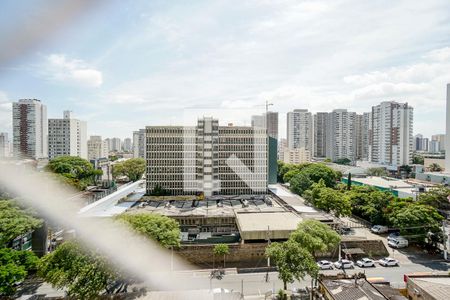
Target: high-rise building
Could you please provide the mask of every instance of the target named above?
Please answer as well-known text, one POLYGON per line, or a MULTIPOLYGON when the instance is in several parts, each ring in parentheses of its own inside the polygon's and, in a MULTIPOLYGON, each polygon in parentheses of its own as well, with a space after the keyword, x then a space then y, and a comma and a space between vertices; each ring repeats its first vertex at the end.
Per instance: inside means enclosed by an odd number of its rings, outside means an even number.
POLYGON ((134 131, 133 134, 133 157, 136 158, 145 158, 146 144, 145 134, 146 130, 144 129, 139 129, 138 131, 134 131))
POLYGON ((371 162, 389 165, 397 167, 403 165, 410 164, 412 159, 413 143, 413 108, 406 103, 399 103, 391 101, 389 102, 383 102, 376 106, 372 106, 371 119, 369 127, 369 159, 371 162))
POLYGON ((48 157, 51 159, 61 156, 78 156, 86 159, 88 158, 87 143, 87 131, 86 122, 73 118, 72 111, 63 111, 63 119, 48 119, 48 157))
POLYGON ((87 141, 88 155, 88 160, 95 160, 101 158, 105 158, 108 154, 105 150, 105 144, 101 136, 90 136, 89 140, 87 141))
POLYGON ((218 194, 238 195, 245 194, 263 194, 267 192, 268 167, 267 160, 267 139, 266 130, 254 127, 234 126, 219 126, 218 119, 204 118, 198 120, 197 126, 186 127, 178 126, 146 126, 147 193, 151 194, 157 186, 169 191, 172 195, 202 193, 207 196, 218 194))
POLYGON ((38 159, 47 158, 48 154, 48 132, 47 109, 45 105, 40 100, 34 99, 21 99, 17 102, 13 102, 13 148, 14 156, 20 158, 27 158, 38 159))
POLYGON ((125 138, 123 142, 123 145, 122 150, 126 152, 131 152, 132 150, 132 142, 131 138, 125 138))
POLYGON ((368 157, 369 147, 368 148, 369 133, 370 113, 364 113, 360 115, 358 113, 356 116, 356 122, 355 126, 356 134, 356 160, 362 160, 367 161, 368 157))
POLYGON ((8 137, 8 133, 4 132, 0 132, 0 158, 9 157, 10 155, 10 145, 8 137))
POLYGON ((328 112, 317 112, 314 116, 314 151, 313 155, 316 157, 322 158, 326 157, 327 141, 327 130, 328 112))
POLYGON ((431 140, 429 143, 429 150, 427 150, 431 153, 439 153, 440 151, 440 142, 436 140, 431 140))
POLYGON ((110 139, 109 151, 114 152, 120 152, 122 147, 121 146, 121 139, 119 138, 113 137, 115 138, 110 139))
POLYGON ((357 121, 355 112, 349 112, 345 109, 337 109, 329 113, 327 124, 327 134, 326 132, 327 140, 326 157, 331 159, 333 161, 346 158, 354 162, 356 160, 357 148, 357 133, 356 126, 357 121))
POLYGON ((112 151, 111 149, 112 145, 112 141, 111 140, 113 139, 107 138, 103 140, 103 149, 105 156, 108 156, 111 151, 112 151))
POLYGON ((272 112, 270 111, 266 113, 268 114, 258 115, 253 115, 251 121, 251 125, 254 127, 263 128, 267 128, 267 130, 268 136, 278 140, 278 112, 272 112))
POLYGON ((445 151, 445 134, 435 134, 437 135, 432 135, 431 140, 434 141, 438 141, 439 143, 439 152, 445 151))
POLYGON ((421 134, 416 134, 414 137, 414 145, 413 150, 416 151, 422 151, 423 149, 423 135, 421 134))
POLYGON ((430 142, 429 138, 423 138, 422 141, 422 150, 426 152, 430 151, 429 150, 429 144, 430 142))
POLYGON ((292 149, 297 148, 303 148, 311 153, 313 152, 313 121, 312 114, 306 109, 298 109, 287 113, 287 136, 288 148, 292 149))
POLYGON ((278 142, 278 147, 277 151, 278 155, 277 155, 278 160, 284 161, 284 153, 285 149, 288 149, 287 144, 287 139, 283 138, 280 138, 278 142))

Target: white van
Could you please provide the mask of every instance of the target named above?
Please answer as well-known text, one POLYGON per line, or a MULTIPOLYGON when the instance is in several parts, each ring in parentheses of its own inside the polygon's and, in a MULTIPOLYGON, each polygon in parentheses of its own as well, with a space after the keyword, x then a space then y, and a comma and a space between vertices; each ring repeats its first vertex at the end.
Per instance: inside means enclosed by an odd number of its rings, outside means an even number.
POLYGON ((402 237, 397 237, 399 238, 392 239, 388 241, 388 245, 393 248, 403 248, 408 247, 408 240, 402 237))

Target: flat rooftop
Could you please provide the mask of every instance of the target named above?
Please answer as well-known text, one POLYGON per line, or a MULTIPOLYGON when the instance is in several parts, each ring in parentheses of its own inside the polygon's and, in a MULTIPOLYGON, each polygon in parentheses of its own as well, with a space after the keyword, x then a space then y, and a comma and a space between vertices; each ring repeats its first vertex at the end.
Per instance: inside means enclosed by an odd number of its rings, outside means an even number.
POLYGON ((439 277, 431 276, 429 277, 410 277, 409 279, 413 281, 416 286, 417 286, 427 293, 435 299, 443 299, 441 300, 449 299, 450 291, 450 276, 445 277, 441 276, 439 277))
POLYGON ((236 212, 236 219, 241 238, 244 240, 265 240, 269 234, 269 239, 287 239, 291 233, 296 229, 298 224, 302 221, 302 218, 291 212, 285 212, 268 211, 266 212, 257 213, 245 212, 236 212))
POLYGON ((175 217, 186 216, 211 216, 234 216, 236 212, 254 212, 252 213, 270 211, 285 211, 285 209, 276 202, 271 200, 269 195, 268 202, 262 197, 253 197, 253 200, 248 197, 235 196, 233 197, 217 197, 216 200, 185 200, 181 201, 165 200, 154 200, 142 202, 128 210, 129 213, 140 213, 144 212, 157 213, 163 215, 175 217))

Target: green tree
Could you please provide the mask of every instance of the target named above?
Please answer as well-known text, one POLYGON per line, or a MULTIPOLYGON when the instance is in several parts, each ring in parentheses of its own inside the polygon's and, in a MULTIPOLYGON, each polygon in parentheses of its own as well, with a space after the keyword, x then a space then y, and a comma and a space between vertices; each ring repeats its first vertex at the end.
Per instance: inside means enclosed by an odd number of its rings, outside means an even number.
POLYGON ((440 234, 441 230, 441 222, 443 218, 434 207, 415 202, 395 210, 389 215, 390 220, 394 227, 400 229, 401 234, 409 239, 418 241, 423 243, 429 232, 435 234, 440 234))
POLYGON ((146 163, 144 159, 142 158, 132 158, 134 159, 129 159, 125 161, 121 162, 115 164, 113 170, 113 177, 116 178, 119 176, 126 176, 131 181, 135 181, 140 180, 145 171, 146 163))
POLYGON ((118 275, 108 264, 102 255, 94 251, 88 249, 73 241, 66 242, 56 248, 56 250, 45 256, 41 260, 38 271, 39 276, 54 287, 58 289, 66 289, 68 297, 76 299, 97 299, 99 294, 104 292, 109 293, 111 286, 114 286, 117 281, 118 275))
POLYGON ((345 165, 350 165, 352 161, 350 159, 346 158, 339 158, 341 159, 337 159, 335 162, 336 164, 345 165))
POLYGON ((346 195, 339 192, 331 188, 324 187, 320 190, 318 198, 314 200, 314 206, 318 208, 327 212, 333 212, 336 217, 347 216, 351 214, 351 205, 350 201, 346 195))
POLYGON ((115 218, 128 225, 134 230, 139 233, 158 242, 162 246, 166 248, 176 247, 180 247, 180 231, 179 224, 174 220, 168 217, 159 214, 143 213, 137 214, 122 214, 115 218))
POLYGON ((61 176, 65 182, 77 188, 78 189, 83 190, 90 184, 94 184, 98 176, 102 174, 102 170, 96 170, 90 162, 82 158, 74 156, 62 156, 52 159, 46 167, 47 170, 61 176))
POLYGON ((414 154, 413 153, 412 162, 414 164, 424 165, 424 157, 422 155, 414 154))
POLYGON ((428 191, 420 194, 418 198, 420 203, 430 205, 438 209, 450 209, 450 203, 448 199, 450 195, 450 188, 440 185, 438 186, 434 187, 428 191))
POLYGON ((377 176, 379 177, 384 176, 388 176, 388 173, 385 168, 381 167, 376 167, 372 168, 368 168, 367 170, 367 174, 370 176, 377 176))
POLYGON ((433 163, 431 164, 430 164, 428 168, 430 172, 440 172, 442 171, 442 167, 438 164, 437 163, 433 163))
POLYGON ((324 164, 319 163, 315 163, 309 165, 303 169, 302 168, 302 172, 306 174, 310 179, 311 181, 315 182, 319 182, 320 179, 323 179, 324 182, 327 187, 334 187, 336 184, 337 180, 339 180, 338 173, 336 172, 332 169, 324 164))
POLYGON ((401 165, 399 168, 400 173, 405 175, 408 178, 410 174, 412 171, 412 167, 408 165, 401 165))
POLYGON ((287 289, 287 283, 291 283, 296 279, 302 281, 307 274, 316 279, 319 270, 314 258, 308 250, 304 248, 298 243, 292 240, 288 240, 287 242, 281 243, 274 242, 268 246, 265 253, 274 263, 277 267, 279 275, 278 274, 279 279, 283 281, 283 285, 285 290, 287 289))
POLYGON ((320 179, 318 183, 313 183, 310 188, 303 193, 303 196, 306 202, 311 204, 314 205, 315 205, 315 201, 320 197, 320 193, 322 190, 322 189, 326 188, 324 180, 320 179))
POLYGON ((223 266, 225 269, 225 257, 230 253, 229 248, 230 247, 226 244, 216 244, 213 249, 213 255, 222 256, 223 256, 223 266))
POLYGON ((18 251, 8 248, 0 249, 0 299, 2 295, 9 296, 14 294, 16 290, 15 284, 24 280, 28 274, 36 271, 39 260, 32 251, 18 251))
POLYGON ((37 228, 42 225, 42 220, 39 219, 33 216, 33 212, 28 209, 22 209, 16 202, 12 200, 0 199, 0 248, 7 245, 11 241, 15 238, 21 235, 31 231, 37 228))
POLYGON ((310 188, 313 183, 314 182, 309 179, 308 175, 307 175, 302 172, 296 174, 291 178, 289 182, 290 186, 289 187, 292 192, 301 195, 307 190, 310 189, 310 188))
POLYGON ((362 218, 374 224, 380 224, 382 225, 387 224, 387 212, 386 208, 395 197, 390 193, 377 190, 375 188, 363 186, 353 186, 351 191, 348 191, 345 193, 349 200, 352 208, 352 214, 362 218))
POLYGON ((319 221, 315 220, 305 220, 300 223, 295 231, 291 233, 289 240, 294 241, 307 250, 315 259, 317 252, 325 252, 330 251, 334 249, 339 245, 340 241, 340 236, 332 229, 327 225, 319 221))

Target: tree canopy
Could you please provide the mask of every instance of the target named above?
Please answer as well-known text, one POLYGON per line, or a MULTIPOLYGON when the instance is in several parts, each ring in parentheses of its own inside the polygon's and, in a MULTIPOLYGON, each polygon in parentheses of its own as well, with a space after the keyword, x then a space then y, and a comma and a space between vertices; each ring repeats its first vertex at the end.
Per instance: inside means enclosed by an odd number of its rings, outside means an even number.
POLYGON ((299 224, 296 230, 292 232, 289 239, 294 241, 299 244, 306 249, 315 257, 318 252, 324 252, 329 251, 333 249, 339 244, 340 240, 340 236, 332 229, 327 225, 319 221, 315 220, 305 220, 299 224))
POLYGON ((166 248, 176 247, 180 247, 180 231, 179 224, 174 220, 166 216, 148 213, 141 213, 137 214, 122 214, 117 217, 118 220, 128 225, 137 232, 158 242, 162 246, 166 248))
POLYGON ((213 249, 213 254, 219 256, 223 256, 223 265, 225 269, 225 256, 229 254, 230 253, 229 248, 230 247, 226 244, 216 244, 213 249))
POLYGON ((387 170, 385 168, 381 167, 374 167, 372 168, 368 168, 367 170, 367 174, 370 176, 376 176, 380 177, 383 176, 387 176, 388 174, 387 170))
POLYGON ((46 168, 47 170, 60 175, 64 180, 67 183, 76 188, 80 190, 84 190, 89 184, 94 184, 97 176, 101 175, 103 171, 94 169, 93 165, 88 161, 82 158, 74 156, 61 156, 51 160, 46 168))
POLYGON ((312 277, 316 277, 319 270, 314 258, 311 253, 300 244, 290 240, 281 244, 276 242, 269 245, 266 249, 266 256, 270 257, 277 267, 279 275, 278 274, 279 279, 283 281, 284 289, 287 290, 287 283, 291 283, 296 279, 302 281, 307 274, 312 277))
POLYGON ((291 191, 300 195, 301 195, 312 186, 313 183, 318 183, 321 179, 326 187, 335 187, 337 181, 340 175, 332 169, 324 164, 318 163, 312 163, 303 166, 300 170, 292 170, 285 174, 286 179, 290 178, 289 182, 291 191))
POLYGON ((42 220, 39 219, 33 216, 33 213, 29 210, 20 208, 16 202, 12 200, 0 199, 0 248, 4 246, 15 238, 21 235, 31 231, 37 228, 42 225, 42 220))
POLYGON ((67 292, 67 296, 77 299, 96 299, 101 292, 106 292, 111 284, 117 280, 118 276, 116 272, 109 266, 103 256, 94 251, 88 249, 75 242, 65 242, 54 251, 42 258, 38 270, 39 276, 56 288, 61 289, 65 288, 67 292))
POLYGON ((16 290, 16 283, 23 281, 30 272, 34 272, 36 271, 39 260, 32 251, 19 251, 7 248, 2 248, 0 251, 0 296, 4 295, 8 296, 13 295, 16 290))
POLYGON ((144 159, 142 158, 132 158, 115 164, 113 168, 113 177, 117 178, 119 176, 126 176, 131 181, 136 181, 140 179, 144 173, 145 171, 146 163, 144 159))

